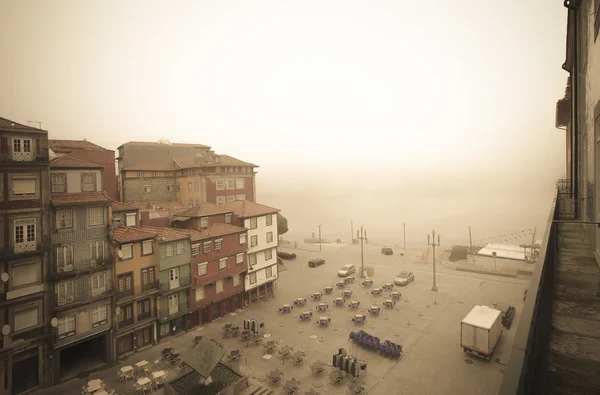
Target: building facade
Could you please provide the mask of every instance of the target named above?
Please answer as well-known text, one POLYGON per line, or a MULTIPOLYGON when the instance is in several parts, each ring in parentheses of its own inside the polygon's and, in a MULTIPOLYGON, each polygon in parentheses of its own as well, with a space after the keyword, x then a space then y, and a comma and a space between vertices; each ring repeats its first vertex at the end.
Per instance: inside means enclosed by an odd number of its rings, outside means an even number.
POLYGON ((114 202, 111 204, 112 214, 112 221, 113 225, 117 227, 119 226, 136 227, 140 227, 140 211, 138 207, 129 205, 122 203, 118 202, 114 202))
POLYGON ((108 240, 111 214, 110 209, 111 200, 103 190, 102 168, 98 165, 65 156, 50 161, 51 215, 51 261, 49 278, 51 282, 52 296, 53 347, 52 354, 53 377, 54 383, 73 377, 84 370, 95 368, 112 360, 111 343, 113 282, 113 259, 108 240))
POLYGON ((106 149, 90 142, 86 140, 55 140, 51 139, 49 142, 49 147, 56 157, 67 156, 100 165, 104 169, 103 176, 103 186, 104 190, 111 199, 118 200, 116 171, 115 164, 115 151, 106 149))
POLYGON ((113 244, 115 260, 114 271, 114 276, 116 284, 116 293, 115 318, 113 328, 113 352, 117 359, 144 349, 149 346, 156 344, 156 325, 157 315, 156 311, 158 288, 158 253, 155 233, 144 231, 134 227, 118 227, 113 234, 113 244))
POLYGON ((248 271, 244 281, 244 290, 243 305, 247 306, 265 298, 274 295, 274 282, 278 277, 277 254, 278 241, 277 226, 277 214, 280 210, 249 201, 235 201, 224 205, 224 208, 232 210, 234 214, 232 224, 248 229, 247 236, 248 250, 247 248, 248 271))
POLYGON ((47 340, 49 334, 48 301, 45 295, 46 288, 44 282, 47 275, 49 246, 49 212, 48 163, 47 132, 0 118, 0 325, 2 332, 0 339, 0 389, 1 395, 16 395, 44 386, 49 374, 49 365, 45 363, 48 356, 47 340))

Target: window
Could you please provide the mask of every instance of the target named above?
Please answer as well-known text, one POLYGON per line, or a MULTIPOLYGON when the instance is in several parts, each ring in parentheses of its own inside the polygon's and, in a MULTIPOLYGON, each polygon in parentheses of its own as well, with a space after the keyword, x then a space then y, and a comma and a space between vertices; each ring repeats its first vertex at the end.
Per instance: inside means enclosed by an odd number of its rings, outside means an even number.
POLYGON ((193 184, 190 182, 188 182, 188 191, 192 191, 193 189, 193 184))
POLYGON ((20 244, 28 242, 35 242, 36 238, 36 219, 21 219, 19 220, 15 220, 14 233, 14 240, 16 244, 20 244))
POLYGON ((257 227, 257 218, 255 217, 250 219, 250 229, 256 229, 257 227))
POLYGON ((191 246, 191 252, 193 256, 195 255, 199 255, 200 251, 200 244, 196 244, 191 246))
POLYGON ((72 211, 70 210, 60 210, 56 211, 56 228, 59 229, 72 228, 73 224, 72 211))
POLYGON ((107 323, 108 319, 107 311, 107 307, 108 306, 104 305, 103 306, 99 306, 94 308, 92 308, 92 326, 98 326, 107 323))
POLYGON ((234 190, 235 188, 235 179, 229 178, 230 179, 226 179, 226 190, 234 190))
POLYGON ((217 205, 222 205, 226 203, 226 200, 225 196, 217 196, 217 205))
POLYGON ((221 190, 225 190, 225 183, 223 179, 219 179, 215 181, 216 189, 216 190, 221 191, 221 190))
POLYGON ((206 254, 211 252, 211 243, 210 241, 208 242, 204 242, 203 245, 203 252, 206 254))
POLYGON ((142 278, 142 284, 144 287, 153 286, 155 282, 155 268, 153 267, 147 267, 149 268, 144 268, 141 270, 142 278))
POLYGON ((182 242, 177 242, 176 245, 176 251, 177 255, 180 255, 184 253, 184 243, 182 242))
POLYGON ((145 299, 138 302, 137 303, 137 311, 138 319, 141 318, 146 317, 150 315, 150 310, 151 304, 150 299, 145 299))
POLYGON ((155 177, 157 176, 157 172, 153 171, 155 172, 152 172, 152 176, 155 177))
POLYGON ((199 184, 195 182, 194 185, 194 191, 198 192, 199 190, 199 184))
POLYGON ((138 171, 137 174, 138 177, 143 177, 143 172, 142 171, 138 171))
POLYGON ((65 304, 70 303, 74 301, 74 281, 67 281, 57 284, 56 290, 58 301, 58 305, 61 306, 65 304))
POLYGON ((264 218, 266 219, 266 224, 267 226, 271 226, 273 223, 273 217, 272 215, 268 215, 264 218))
POLYGON ((227 268, 227 258, 223 258, 219 259, 219 270, 223 270, 227 268))
POLYGON ((225 215, 225 223, 228 224, 232 222, 232 214, 230 213, 226 214, 225 215))
POLYGON ((17 288, 19 287, 37 283, 38 281, 38 274, 40 266, 35 262, 26 262, 28 263, 13 264, 11 271, 11 283, 13 288, 17 288))
POLYGON ((121 312, 118 317, 119 324, 120 323, 126 323, 122 326, 126 326, 131 324, 133 320, 133 306, 134 305, 130 304, 122 307, 121 312))
POLYGON ((97 189, 96 178, 96 174, 94 173, 82 173, 81 176, 81 191, 84 192, 95 192, 97 189))
POLYGON ((172 257, 174 255, 174 251, 173 244, 167 244, 165 248, 166 257, 172 257))
POLYGON ((204 291, 204 286, 199 286, 199 287, 195 289, 195 300, 198 301, 203 300, 205 296, 204 291))
POLYGON ((252 237, 251 235, 251 240, 250 247, 254 247, 258 245, 258 240, 257 235, 253 235, 252 237))
POLYGON ((150 193, 151 191, 151 185, 144 185, 144 192, 146 193, 150 193))
POLYGON ((257 260, 256 257, 256 253, 251 253, 253 254, 248 254, 249 264, 251 266, 256 265, 257 260))
POLYGON ((233 285, 234 287, 239 286, 240 282, 240 275, 235 275, 232 277, 233 281, 233 285))
POLYGON ((166 171, 165 173, 164 171, 164 176, 169 176, 170 174, 170 172, 166 171))
POLYGON ((136 220, 137 214, 135 213, 127 213, 126 216, 126 226, 136 226, 136 220))
POLYGON ((60 338, 68 337, 75 334, 75 315, 68 316, 62 317, 58 319, 58 334, 60 338))
POLYGON ((98 241, 94 241, 90 243, 90 258, 93 260, 100 260, 104 258, 104 243, 103 239, 98 241))
POLYGON ((236 264, 239 264, 243 263, 244 259, 244 255, 243 253, 241 254, 237 254, 236 257, 236 264))
POLYGON ((272 259, 272 249, 266 249, 268 250, 264 250, 265 260, 266 261, 268 261, 272 259))
POLYGON ((64 193, 67 191, 66 188, 66 174, 52 174, 51 177, 51 192, 54 193, 64 193))
POLYGON ((200 220, 200 227, 203 228, 207 228, 209 225, 209 218, 207 217, 201 217, 200 220))
POLYGON ((178 294, 168 295, 168 301, 169 315, 171 315, 175 314, 179 312, 178 298, 178 294))
POLYGON ((266 240, 268 244, 269 243, 273 242, 273 232, 267 232, 266 236, 266 240))
POLYGON ((257 281, 257 277, 255 272, 249 274, 249 283, 251 284, 255 284, 257 281))
POLYGON ((180 192, 180 185, 181 184, 177 183, 175 185, 175 190, 176 192, 180 192))
POLYGON ((16 332, 33 327, 38 325, 39 321, 39 311, 38 307, 34 307, 26 310, 19 311, 14 313, 13 320, 14 332, 16 332))
POLYGON ((265 274, 266 278, 268 278, 272 277, 272 267, 270 266, 265 269, 265 274))
POLYGON ((207 268, 208 264, 209 263, 201 263, 197 264, 197 274, 199 277, 202 276, 206 275, 208 272, 207 268))
POLYGON ((180 286, 179 277, 179 268, 171 268, 173 269, 169 269, 169 275, 170 289, 178 288, 180 286))
POLYGON ((223 239, 217 239, 214 241, 215 247, 215 251, 218 251, 222 249, 223 239))
POLYGON ((216 293, 219 293, 223 291, 223 279, 218 279, 216 282, 216 293))
POLYGON ((236 185, 236 189, 245 189, 245 179, 243 178, 237 178, 235 179, 236 185))
POLYGON ((73 245, 68 245, 64 246, 57 247, 57 272, 68 272, 73 270, 74 257, 73 254, 73 245))
POLYGON ((13 152, 18 153, 31 153, 32 144, 32 140, 30 139, 13 139, 13 152))
POLYGON ((229 203, 233 202, 235 200, 235 196, 234 195, 230 195, 226 197, 226 202, 229 203))
POLYGON ((215 172, 220 173, 221 171, 221 167, 216 167, 215 170, 215 172))
POLYGON ((129 259, 133 258, 133 248, 132 250, 133 245, 131 244, 125 244, 127 245, 122 245, 120 249, 121 253, 122 253, 120 259, 122 260, 129 259))
POLYGON ((171 191, 173 190, 173 186, 171 185, 167 185, 166 188, 167 191, 171 191))
POLYGON ((118 277, 118 292, 120 293, 124 293, 132 290, 133 282, 133 276, 130 274, 125 274, 127 275, 122 275, 118 277))
POLYGON ((28 196, 35 195, 36 191, 36 179, 31 177, 26 178, 22 178, 12 177, 12 188, 14 196, 28 196))
POLYGON ((153 253, 153 241, 151 240, 147 240, 142 242, 142 255, 149 255, 153 253))
POLYGON ((246 198, 245 194, 240 194, 236 195, 236 200, 241 201, 247 200, 246 199, 246 198))
POLYGON ((106 272, 100 272, 102 273, 98 273, 92 274, 91 278, 92 286, 92 296, 96 296, 106 291, 106 272))
POLYGON ((228 170, 230 172, 234 172, 234 167, 229 167, 228 170))
POLYGON ((105 221, 104 220, 104 208, 102 207, 97 207, 95 208, 88 208, 87 211, 88 222, 88 226, 95 226, 104 225, 105 221))
POLYGON ((246 243, 246 239, 247 237, 246 233, 243 233, 239 235, 239 244, 244 244, 246 243))

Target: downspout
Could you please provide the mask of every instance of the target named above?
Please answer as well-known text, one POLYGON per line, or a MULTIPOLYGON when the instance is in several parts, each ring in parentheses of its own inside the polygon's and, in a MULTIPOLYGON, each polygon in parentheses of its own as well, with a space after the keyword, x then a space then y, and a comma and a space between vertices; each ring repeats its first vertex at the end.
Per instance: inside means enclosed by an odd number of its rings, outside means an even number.
POLYGON ((577 38, 578 28, 576 0, 564 0, 563 4, 569 11, 573 13, 573 33, 572 64, 571 71, 567 70, 567 63, 563 64, 562 68, 566 71, 570 72, 571 76, 571 84, 572 104, 571 119, 572 125, 571 129, 572 139, 572 190, 576 205, 576 213, 579 209, 578 205, 579 185, 579 155, 578 151, 579 145, 579 140, 578 133, 579 129, 578 110, 579 107, 578 98, 578 42, 577 38))

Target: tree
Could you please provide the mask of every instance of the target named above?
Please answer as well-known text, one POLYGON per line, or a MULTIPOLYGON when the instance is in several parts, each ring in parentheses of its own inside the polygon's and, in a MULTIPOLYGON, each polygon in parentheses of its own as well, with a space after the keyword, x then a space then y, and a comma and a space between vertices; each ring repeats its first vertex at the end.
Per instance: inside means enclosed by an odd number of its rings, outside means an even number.
POLYGON ((288 220, 284 216, 279 213, 277 213, 277 225, 278 235, 282 235, 288 232, 288 220))

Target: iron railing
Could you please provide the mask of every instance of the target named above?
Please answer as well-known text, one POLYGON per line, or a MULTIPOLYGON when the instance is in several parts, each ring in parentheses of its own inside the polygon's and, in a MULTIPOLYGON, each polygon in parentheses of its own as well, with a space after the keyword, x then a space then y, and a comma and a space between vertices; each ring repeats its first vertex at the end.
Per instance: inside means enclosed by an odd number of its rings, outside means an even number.
POLYGON ((561 192, 559 188, 548 220, 542 246, 536 267, 533 273, 522 312, 515 335, 514 341, 510 350, 508 365, 504 375, 498 395, 510 395, 543 394, 548 363, 553 305, 553 299, 558 240, 558 224, 553 221, 561 216, 559 203, 561 192))
POLYGON ((187 277, 182 277, 177 280, 173 281, 161 281, 159 285, 159 289, 161 293, 166 293, 185 287, 190 286, 192 282, 191 276, 185 276, 187 277))
POLYGON ((562 179, 557 181, 557 190, 556 207, 560 215, 561 219, 576 219, 578 216, 578 200, 575 196, 574 187, 572 180, 568 179, 562 179))

